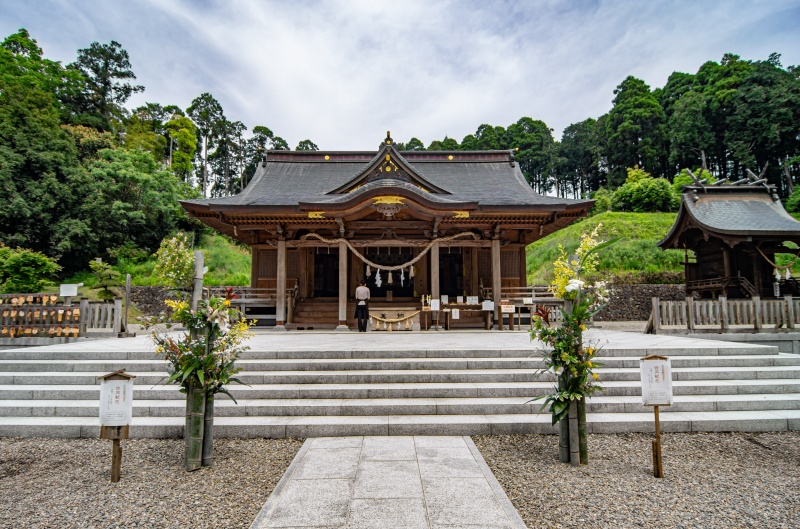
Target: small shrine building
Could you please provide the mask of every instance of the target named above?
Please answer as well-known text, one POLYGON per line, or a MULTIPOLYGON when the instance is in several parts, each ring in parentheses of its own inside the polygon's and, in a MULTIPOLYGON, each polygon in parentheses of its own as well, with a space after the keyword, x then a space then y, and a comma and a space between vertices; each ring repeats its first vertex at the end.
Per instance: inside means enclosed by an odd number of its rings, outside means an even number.
POLYGON ((694 294, 706 298, 722 295, 732 298, 743 298, 757 296, 764 298, 800 292, 799 285, 787 272, 787 266, 776 264, 775 253, 794 253, 783 245, 785 240, 800 245, 800 223, 787 213, 780 203, 776 189, 751 173, 751 177, 732 184, 706 185, 696 180, 695 185, 685 186, 681 198, 680 207, 675 223, 665 238, 657 244, 663 249, 683 249, 686 255, 684 262, 687 295, 694 294), (694 261, 690 257, 690 250, 694 255, 694 261))
POLYGON ((303 304, 318 302, 317 324, 332 323, 344 329, 352 315, 347 306, 360 280, 367 278, 373 301, 406 305, 420 302, 420 296, 478 296, 483 288, 497 303, 504 288, 526 286, 526 245, 587 215, 594 201, 565 199, 539 195, 528 185, 511 151, 400 151, 388 133, 377 151, 268 151, 248 186, 236 196, 180 202, 189 214, 214 229, 252 247, 252 288, 275 289, 275 323, 279 328, 287 321, 287 290, 295 289, 297 300, 291 310, 298 312, 303 304), (322 301, 337 305, 334 316, 325 316, 322 301))

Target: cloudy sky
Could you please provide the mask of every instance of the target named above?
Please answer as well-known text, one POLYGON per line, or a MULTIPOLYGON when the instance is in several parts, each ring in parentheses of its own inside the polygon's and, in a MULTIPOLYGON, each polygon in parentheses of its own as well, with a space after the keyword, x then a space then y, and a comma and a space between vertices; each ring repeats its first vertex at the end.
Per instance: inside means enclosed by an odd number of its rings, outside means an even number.
POLYGON ((460 140, 483 123, 507 126, 526 115, 547 122, 559 138, 563 127, 590 117, 598 117, 610 109, 614 89, 628 74, 644 79, 652 88, 663 86, 672 71, 696 72, 701 64, 730 52, 751 60, 766 59, 771 52, 781 53, 783 66, 800 64, 800 0, 646 0, 565 0, 495 1, 401 0, 280 1, 238 0, 0 0, 0 32, 3 37, 26 27, 51 59, 72 63, 80 47, 117 40, 129 52, 134 71, 146 91, 130 99, 130 108, 149 101, 186 107, 199 93, 210 92, 220 101, 229 120, 240 120, 247 126, 266 125, 293 146, 307 137, 324 149, 375 149, 388 129, 397 142, 416 136, 427 144, 446 135, 460 140))

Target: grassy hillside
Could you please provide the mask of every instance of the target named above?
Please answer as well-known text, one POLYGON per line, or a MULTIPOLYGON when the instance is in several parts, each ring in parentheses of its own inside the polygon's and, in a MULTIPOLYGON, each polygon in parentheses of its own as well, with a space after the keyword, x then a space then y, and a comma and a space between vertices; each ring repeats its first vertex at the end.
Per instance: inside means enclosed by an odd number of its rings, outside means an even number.
POLYGON ((683 252, 678 250, 661 251, 655 244, 668 233, 676 217, 676 213, 624 213, 606 212, 580 221, 530 245, 527 250, 527 270, 529 283, 544 284, 552 281, 552 263, 557 258, 559 243, 570 253, 577 248, 581 234, 591 232, 598 223, 602 223, 601 239, 606 240, 621 236, 621 241, 601 252, 598 275, 609 279, 613 276, 620 281, 631 282, 683 282, 683 252))

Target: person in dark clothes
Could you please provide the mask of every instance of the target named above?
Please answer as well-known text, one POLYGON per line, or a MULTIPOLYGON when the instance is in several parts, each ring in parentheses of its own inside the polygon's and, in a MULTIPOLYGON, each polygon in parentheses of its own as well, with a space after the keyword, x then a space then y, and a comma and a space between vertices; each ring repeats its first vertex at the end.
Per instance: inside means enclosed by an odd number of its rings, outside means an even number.
POLYGON ((367 319, 369 314, 368 301, 370 297, 370 291, 366 284, 366 280, 362 279, 359 286, 357 287, 355 292, 356 304, 356 317, 358 324, 358 328, 359 332, 366 332, 367 328, 367 319))

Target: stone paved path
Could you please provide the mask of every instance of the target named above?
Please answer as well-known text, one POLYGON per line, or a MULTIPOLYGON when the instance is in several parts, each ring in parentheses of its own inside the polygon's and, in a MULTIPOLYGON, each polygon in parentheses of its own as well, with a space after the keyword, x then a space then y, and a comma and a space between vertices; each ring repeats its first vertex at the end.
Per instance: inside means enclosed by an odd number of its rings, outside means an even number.
POLYGON ((448 436, 366 437, 313 438, 306 441, 250 529, 313 527, 351 529, 453 529, 457 528, 492 529, 522 529, 526 527, 469 437, 448 436))

